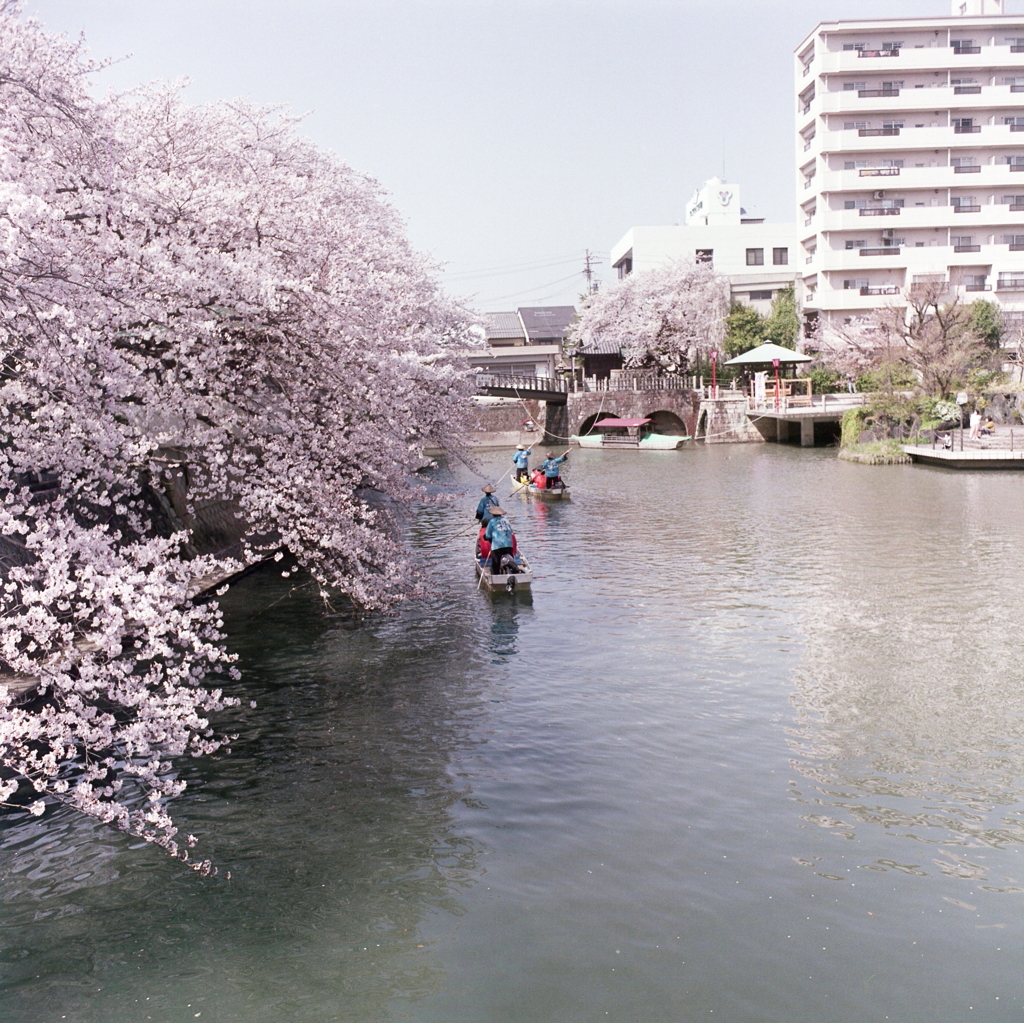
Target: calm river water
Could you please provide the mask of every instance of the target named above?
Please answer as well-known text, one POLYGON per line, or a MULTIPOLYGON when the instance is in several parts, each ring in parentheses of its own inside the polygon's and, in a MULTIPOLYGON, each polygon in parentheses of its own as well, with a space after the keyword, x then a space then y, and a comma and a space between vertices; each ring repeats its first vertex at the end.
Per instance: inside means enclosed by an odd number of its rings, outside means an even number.
MULTIPOLYGON (((392 617, 324 617, 315 601, 273 574, 248 578, 226 600, 254 709, 238 711, 240 737, 230 757, 185 765, 191 786, 175 812, 233 880, 200 880, 164 856, 77 818, 7 819, 0 829, 0 1019, 7 1023, 327 1023, 592 1023, 755 1023, 1019 1021, 1024 1013, 1024 514, 1024 475, 865 467, 838 462, 833 452, 764 445, 657 452, 572 452, 569 475, 576 500, 562 507, 516 498, 504 502, 539 575, 533 599, 477 593, 466 542, 432 549, 467 521, 482 482, 467 469, 433 478, 465 496, 419 514, 411 537, 428 569, 429 594, 392 617)), ((482 456, 481 471, 505 472, 508 452, 482 456)))

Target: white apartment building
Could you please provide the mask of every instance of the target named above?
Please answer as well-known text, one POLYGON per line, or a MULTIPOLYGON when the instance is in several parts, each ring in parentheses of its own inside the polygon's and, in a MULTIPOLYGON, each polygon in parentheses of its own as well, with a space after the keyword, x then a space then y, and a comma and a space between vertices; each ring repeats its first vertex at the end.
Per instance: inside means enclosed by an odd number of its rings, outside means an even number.
POLYGON ((760 218, 748 216, 741 206, 739 186, 716 177, 707 181, 694 193, 686 207, 684 225, 633 227, 611 248, 611 262, 620 279, 633 272, 660 267, 678 259, 710 263, 716 271, 728 278, 734 299, 767 313, 776 291, 796 281, 795 233, 794 224, 767 224, 760 218))
POLYGON ((1003 0, 954 0, 949 17, 823 22, 795 50, 797 110, 798 297, 806 312, 833 323, 848 321, 880 305, 899 303, 903 290, 928 281, 943 281, 967 300, 994 297, 1007 312, 1024 312, 1024 16, 1002 14, 1003 0))

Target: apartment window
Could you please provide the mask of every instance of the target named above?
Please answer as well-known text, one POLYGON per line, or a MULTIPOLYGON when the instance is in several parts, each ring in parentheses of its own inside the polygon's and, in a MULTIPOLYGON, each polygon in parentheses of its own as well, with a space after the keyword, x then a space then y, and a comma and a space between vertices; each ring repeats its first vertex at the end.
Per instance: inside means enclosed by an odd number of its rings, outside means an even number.
POLYGON ((884 42, 880 45, 882 50, 892 51, 901 49, 904 45, 903 41, 896 41, 892 42, 884 42))
POLYGON ((883 236, 881 243, 882 247, 893 247, 898 248, 905 245, 905 238, 898 238, 891 236, 883 236))
POLYGON ((1004 124, 1019 130, 1024 130, 1024 117, 1018 116, 1010 116, 1003 119, 1004 124))
POLYGON ((843 51, 857 51, 866 49, 866 44, 862 42, 856 43, 843 43, 843 51))
POLYGON ((844 130, 858 130, 867 128, 867 121, 852 121, 850 122, 844 122, 844 130))
POLYGON ((845 161, 843 170, 853 170, 867 167, 867 161, 845 161))
POLYGON ((867 82, 846 82, 843 87, 844 91, 861 91, 867 89, 867 82))
POLYGON ((964 131, 968 131, 975 126, 973 118, 952 118, 952 124, 955 130, 964 131))
POLYGON ((773 265, 788 265, 789 262, 788 247, 775 247, 773 250, 773 265))
POLYGON ((953 245, 956 247, 972 247, 974 244, 974 236, 952 236, 951 240, 953 245))
POLYGON ((697 249, 695 253, 695 259, 697 263, 710 265, 713 264, 713 249, 697 249))
POLYGON ((904 126, 904 120, 883 120, 882 125, 883 129, 902 129, 904 126))
POLYGON ((1024 156, 1006 156, 1002 158, 1006 164, 1014 168, 1021 167, 1019 168, 1024 168, 1024 156))
POLYGON ((746 248, 746 265, 751 266, 757 266, 764 265, 764 252, 763 248, 746 248))
POLYGON ((1021 196, 1007 195, 1001 197, 1000 202, 1001 204, 1016 205, 1020 205, 1024 206, 1024 195, 1021 196))
POLYGON ((749 299, 752 301, 765 300, 770 301, 773 297, 773 292, 770 290, 764 290, 760 291, 753 291, 749 292, 749 299))
POLYGON ((867 200, 844 200, 844 209, 862 209, 867 207, 867 200))
POLYGON ((1020 249, 1024 249, 1024 234, 1013 235, 1013 234, 1002 235, 1003 243, 1020 249))
POLYGON ((868 247, 866 240, 855 240, 847 239, 845 242, 845 250, 855 250, 868 247))
POLYGON ((843 284, 843 290, 858 290, 869 287, 869 279, 844 279, 843 284))
POLYGON ((950 78, 950 84, 954 86, 975 84, 976 80, 972 77, 968 78, 950 78))
POLYGON ((881 162, 881 167, 892 168, 902 168, 904 165, 904 160, 900 159, 886 159, 881 162))
MULTIPOLYGON (((949 161, 953 167, 970 167, 978 165, 978 159, 974 157, 954 157, 949 161)), ((1008 157, 1007 160, 1013 159, 1008 157)))
POLYGON ((967 207, 978 205, 976 196, 960 196, 956 197, 952 197, 950 201, 951 206, 955 207, 964 206, 969 206, 967 207))
POLYGON ((882 91, 898 91, 903 89, 904 85, 904 81, 900 80, 901 81, 883 81, 881 84, 882 91))
POLYGON ((1007 38, 1005 41, 1014 51, 1019 52, 1024 49, 1024 38, 1017 37, 1015 38, 1007 38))

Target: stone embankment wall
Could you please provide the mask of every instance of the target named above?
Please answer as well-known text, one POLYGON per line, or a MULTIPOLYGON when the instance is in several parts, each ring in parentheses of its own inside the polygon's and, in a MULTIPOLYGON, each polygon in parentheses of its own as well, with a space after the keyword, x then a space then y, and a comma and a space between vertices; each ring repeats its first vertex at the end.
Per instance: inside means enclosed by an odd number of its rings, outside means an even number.
POLYGON ((528 444, 540 442, 545 424, 547 412, 544 402, 530 400, 523 402, 513 399, 498 399, 491 403, 477 406, 471 426, 470 444, 479 448, 498 447, 514 447, 520 443, 528 444), (529 419, 537 426, 534 430, 528 430, 523 423, 529 419))
POLYGON ((703 440, 707 443, 765 442, 765 436, 750 419, 747 414, 747 401, 744 395, 739 397, 722 397, 715 399, 705 399, 701 401, 696 436, 698 440, 703 440))

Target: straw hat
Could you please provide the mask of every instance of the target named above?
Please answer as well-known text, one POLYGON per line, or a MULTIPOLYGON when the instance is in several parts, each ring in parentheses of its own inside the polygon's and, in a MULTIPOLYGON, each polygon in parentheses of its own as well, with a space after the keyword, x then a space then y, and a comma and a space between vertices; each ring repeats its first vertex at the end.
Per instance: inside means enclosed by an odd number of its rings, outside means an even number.
POLYGON ((495 487, 490 484, 482 486, 481 490, 485 493, 491 494, 495 492, 495 487))
POLYGON ((522 444, 518 444, 517 446, 517 450, 526 450, 526 445, 522 444))
POLYGON ((490 509, 490 513, 492 517, 505 515, 505 511, 499 506, 492 506, 490 509))

